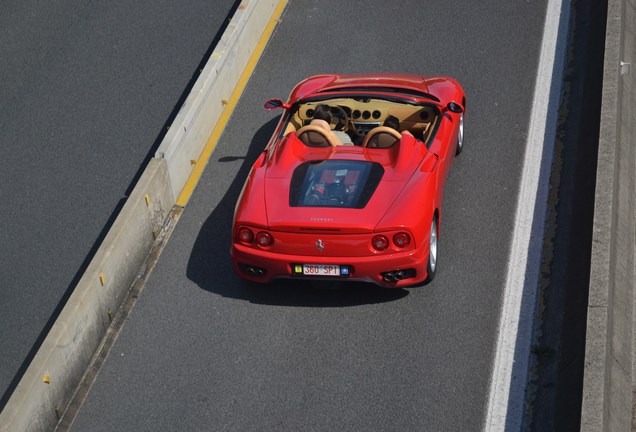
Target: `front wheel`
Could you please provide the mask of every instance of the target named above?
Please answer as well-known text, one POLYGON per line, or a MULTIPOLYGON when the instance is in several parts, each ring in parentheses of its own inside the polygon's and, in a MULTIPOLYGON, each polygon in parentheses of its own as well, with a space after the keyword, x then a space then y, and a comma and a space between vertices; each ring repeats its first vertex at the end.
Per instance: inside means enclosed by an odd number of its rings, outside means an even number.
POLYGON ((456 151, 456 156, 460 154, 461 153, 463 149, 464 133, 464 114, 462 113, 459 118, 459 122, 458 141, 456 151))
POLYGON ((429 238, 429 256, 427 262, 427 276, 424 282, 426 284, 430 283, 434 279, 436 272, 437 267, 438 251, 438 237, 437 220, 435 215, 431 223, 429 238))

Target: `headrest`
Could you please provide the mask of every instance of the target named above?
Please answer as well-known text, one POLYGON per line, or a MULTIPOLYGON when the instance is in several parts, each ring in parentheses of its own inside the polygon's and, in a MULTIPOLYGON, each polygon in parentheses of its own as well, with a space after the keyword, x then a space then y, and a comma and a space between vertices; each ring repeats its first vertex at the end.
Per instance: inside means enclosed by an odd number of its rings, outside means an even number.
POLYGON ((335 147, 337 144, 331 134, 322 127, 314 125, 308 125, 300 128, 296 133, 299 140, 309 147, 335 147))
POLYGON ((367 135, 363 143, 363 147, 376 148, 389 148, 393 146, 402 136, 399 132, 392 128, 384 126, 380 126, 371 130, 367 135))

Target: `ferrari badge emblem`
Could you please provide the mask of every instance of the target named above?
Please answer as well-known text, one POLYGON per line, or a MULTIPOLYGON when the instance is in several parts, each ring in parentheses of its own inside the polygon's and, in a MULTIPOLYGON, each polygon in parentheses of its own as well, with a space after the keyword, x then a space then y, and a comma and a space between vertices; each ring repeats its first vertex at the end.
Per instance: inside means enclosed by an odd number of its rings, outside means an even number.
POLYGON ((321 252, 323 251, 325 247, 323 241, 319 239, 318 239, 315 244, 316 248, 321 252))

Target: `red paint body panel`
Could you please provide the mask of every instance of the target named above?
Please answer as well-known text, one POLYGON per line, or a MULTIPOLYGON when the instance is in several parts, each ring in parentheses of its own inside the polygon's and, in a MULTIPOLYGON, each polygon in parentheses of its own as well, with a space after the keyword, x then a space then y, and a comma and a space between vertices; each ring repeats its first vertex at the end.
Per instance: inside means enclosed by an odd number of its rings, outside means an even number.
POLYGON ((350 256, 342 257, 336 257, 293 255, 284 255, 263 250, 254 250, 239 244, 234 244, 231 251, 235 271, 243 278, 257 282, 268 282, 273 278, 283 277, 288 278, 298 278, 291 275, 291 265, 295 263, 351 265, 351 275, 347 280, 364 281, 390 288, 401 287, 411 285, 417 280, 421 281, 425 279, 426 275, 425 271, 417 275, 415 279, 408 279, 392 282, 384 282, 379 272, 385 269, 412 268, 425 269, 428 257, 423 248, 405 252, 377 256, 355 257, 350 256), (238 267, 239 262, 248 262, 253 265, 266 268, 268 273, 263 278, 256 278, 245 275, 238 267))
POLYGON ((463 90, 454 79, 443 77, 427 77, 399 74, 374 75, 322 75, 306 79, 293 88, 289 101, 290 107, 300 99, 323 96, 325 92, 335 92, 337 98, 342 98, 349 88, 377 87, 372 93, 381 92, 394 99, 402 97, 409 104, 435 104, 442 112, 428 149, 422 142, 406 134, 390 149, 377 149, 349 146, 318 148, 306 147, 293 132, 282 138, 282 131, 291 113, 286 111, 265 151, 254 165, 247 179, 235 210, 231 254, 236 272, 243 278, 264 283, 276 278, 296 277, 291 270, 291 264, 330 264, 351 266, 350 280, 363 280, 387 287, 396 287, 416 284, 425 280, 428 254, 429 230, 433 216, 440 220, 444 183, 455 155, 458 137, 459 114, 443 109, 450 102, 466 105, 463 90), (375 190, 363 208, 319 207, 290 206, 290 184, 295 169, 307 161, 368 161, 380 164, 384 172, 375 190), (236 236, 239 227, 247 227, 255 233, 264 229, 274 237, 273 245, 265 247, 241 243, 236 236), (381 272, 413 268, 414 277, 396 281, 383 280, 381 272), (404 249, 397 248, 391 237, 398 232, 407 232, 412 242, 404 249), (376 251, 370 241, 377 234, 385 235, 390 241, 387 250, 376 251), (411 96, 390 89, 408 89, 432 95, 438 102, 425 95, 411 96), (263 274, 246 274, 245 266, 263 269, 263 274))
POLYGON ((269 228, 276 231, 298 231, 300 226, 309 227, 339 228, 342 233, 373 232, 380 219, 389 209, 398 193, 420 164, 421 160, 429 153, 426 147, 412 137, 404 136, 399 149, 369 149, 358 147, 314 148, 309 151, 297 138, 294 134, 289 134, 283 141, 278 149, 278 156, 270 160, 266 173, 265 203, 267 208, 269 228), (310 160, 370 160, 380 163, 386 169, 383 179, 363 211, 358 209, 318 208, 289 207, 289 191, 292 172, 300 163, 310 160))

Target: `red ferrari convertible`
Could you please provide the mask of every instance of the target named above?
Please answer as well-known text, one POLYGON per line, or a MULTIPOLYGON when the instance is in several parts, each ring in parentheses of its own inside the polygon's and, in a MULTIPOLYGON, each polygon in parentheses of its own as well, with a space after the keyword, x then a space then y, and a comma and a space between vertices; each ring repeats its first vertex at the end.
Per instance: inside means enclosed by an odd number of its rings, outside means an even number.
POLYGON ((265 109, 285 109, 272 138, 252 168, 235 208, 231 253, 235 270, 240 277, 257 282, 267 282, 275 278, 366 281, 385 287, 399 287, 429 282, 434 278, 438 264, 438 244, 444 183, 454 158, 463 149, 463 124, 466 101, 463 89, 456 80, 446 77, 428 77, 398 74, 373 74, 369 75, 321 75, 308 78, 294 88, 287 102, 273 98, 265 103, 265 109))

